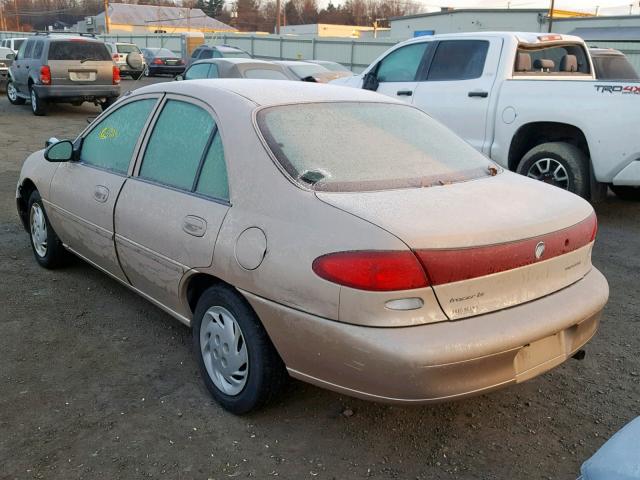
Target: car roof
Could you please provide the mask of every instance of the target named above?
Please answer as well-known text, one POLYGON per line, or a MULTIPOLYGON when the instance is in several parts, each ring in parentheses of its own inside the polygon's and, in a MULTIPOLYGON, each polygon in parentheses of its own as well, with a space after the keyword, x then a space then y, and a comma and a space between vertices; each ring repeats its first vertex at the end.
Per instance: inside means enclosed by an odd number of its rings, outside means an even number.
POLYGON ((258 59, 244 58, 213 58, 211 59, 204 59, 193 62, 193 64, 204 63, 218 63, 241 64, 245 64, 249 63, 254 64, 271 65, 274 63, 258 59))
POLYGON ((592 56, 624 56, 624 55, 621 51, 611 48, 601 48, 593 47, 595 48, 590 48, 589 50, 592 56))
POLYGON ((287 60, 278 60, 280 61, 275 61, 272 63, 289 66, 308 65, 317 65, 316 63, 306 62, 308 61, 287 60))
POLYGON ((475 32, 465 32, 419 36, 402 42, 396 45, 403 45, 430 41, 452 39, 458 39, 482 37, 508 38, 512 38, 520 43, 531 44, 536 44, 547 43, 544 37, 549 36, 560 37, 560 40, 554 41, 584 43, 583 39, 579 37, 571 35, 552 33, 531 32, 489 31, 477 31, 475 32))
POLYGON ((214 99, 222 93, 231 93, 244 98, 259 106, 298 103, 321 102, 369 102, 399 104, 405 105, 406 103, 378 93, 361 89, 308 82, 296 82, 285 80, 240 79, 205 79, 201 80, 191 80, 187 82, 168 82, 155 84, 140 88, 136 90, 136 94, 163 92, 182 94, 193 96, 203 99, 209 98, 214 99))

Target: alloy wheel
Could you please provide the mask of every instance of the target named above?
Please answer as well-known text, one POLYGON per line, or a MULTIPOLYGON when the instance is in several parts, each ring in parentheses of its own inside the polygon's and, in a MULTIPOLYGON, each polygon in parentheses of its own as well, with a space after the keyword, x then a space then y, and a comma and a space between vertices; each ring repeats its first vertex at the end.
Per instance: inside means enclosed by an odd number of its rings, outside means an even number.
POLYGON ((558 160, 550 158, 543 158, 534 162, 529 169, 527 173, 528 177, 548 183, 560 188, 567 190, 569 189, 569 176, 565 167, 558 160))
POLYGON ((201 353, 208 375, 216 387, 223 393, 230 396, 238 395, 244 388, 247 382, 249 370, 249 360, 247 347, 242 330, 232 313, 220 306, 212 306, 205 312, 200 330, 200 343, 201 353))
POLYGON ((7 94, 9 98, 12 102, 14 102, 18 99, 17 91, 13 82, 10 82, 7 86, 7 94))

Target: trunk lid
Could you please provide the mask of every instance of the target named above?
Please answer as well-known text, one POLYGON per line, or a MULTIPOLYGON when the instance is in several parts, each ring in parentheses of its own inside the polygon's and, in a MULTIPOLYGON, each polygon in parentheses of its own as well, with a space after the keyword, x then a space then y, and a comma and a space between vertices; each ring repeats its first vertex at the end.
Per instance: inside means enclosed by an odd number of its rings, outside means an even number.
POLYGON ((591 253, 594 216, 592 207, 584 200, 563 190, 504 171, 497 176, 443 186, 368 192, 331 193, 315 192, 320 200, 364 219, 392 233, 408 245, 422 262, 444 312, 451 319, 464 318, 505 308, 536 299, 570 285, 584 276, 591 268, 591 253))

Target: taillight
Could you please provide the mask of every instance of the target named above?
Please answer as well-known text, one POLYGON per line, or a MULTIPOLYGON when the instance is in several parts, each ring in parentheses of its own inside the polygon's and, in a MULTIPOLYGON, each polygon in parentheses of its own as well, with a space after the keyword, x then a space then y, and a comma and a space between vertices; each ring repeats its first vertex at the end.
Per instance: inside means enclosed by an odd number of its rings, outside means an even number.
POLYGON ((517 241, 499 244, 459 249, 450 249, 416 250, 415 253, 420 260, 428 275, 431 285, 435 286, 484 276, 522 267, 559 256, 576 250, 594 241, 597 228, 597 220, 594 213, 585 220, 573 226, 552 233, 517 241))
POLYGON ((179 61, 178 59, 178 64, 183 65, 185 63, 184 60, 180 59, 179 61))
POLYGON ((317 275, 324 279, 337 284, 358 289, 373 291, 389 291, 414 289, 428 286, 426 275, 416 256, 410 251, 344 251, 325 255, 315 259, 312 268, 317 275))
POLYGON ((152 63, 155 64, 163 64, 163 63, 162 59, 157 58, 155 59, 154 59, 152 63))
POLYGON ((51 71, 49 66, 45 65, 42 65, 40 69, 40 80, 41 84, 46 85, 50 85, 51 83, 51 71))
POLYGON ((594 213, 593 216, 593 228, 591 236, 591 241, 595 241, 598 230, 598 224, 597 217, 594 213))
POLYGON ((119 54, 115 53, 112 56, 112 57, 114 61, 118 61, 119 59, 119 54))
POLYGON ((119 68, 117 66, 113 66, 113 74, 112 79, 113 85, 118 85, 120 82, 121 81, 120 72, 119 68))

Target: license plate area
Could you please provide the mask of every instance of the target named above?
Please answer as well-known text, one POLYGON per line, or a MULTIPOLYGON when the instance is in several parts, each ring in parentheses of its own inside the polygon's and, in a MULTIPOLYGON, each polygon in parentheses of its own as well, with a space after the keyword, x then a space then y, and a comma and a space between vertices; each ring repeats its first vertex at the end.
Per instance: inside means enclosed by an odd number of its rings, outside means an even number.
POLYGON ((533 377, 544 371, 548 370, 561 363, 566 359, 565 340, 564 330, 553 335, 538 340, 527 345, 520 349, 514 360, 514 365, 516 376, 518 382, 524 381, 533 377))
POLYGON ((69 71, 69 79, 72 81, 81 81, 85 82, 90 81, 96 81, 97 71, 69 71))

